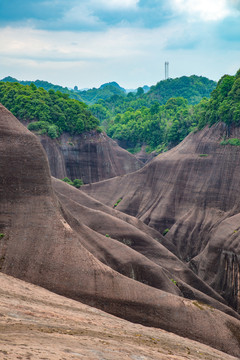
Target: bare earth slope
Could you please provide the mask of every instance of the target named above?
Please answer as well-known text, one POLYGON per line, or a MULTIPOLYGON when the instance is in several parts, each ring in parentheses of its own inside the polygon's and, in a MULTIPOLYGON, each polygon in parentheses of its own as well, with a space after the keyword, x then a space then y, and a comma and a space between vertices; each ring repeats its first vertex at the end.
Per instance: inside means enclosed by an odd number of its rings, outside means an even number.
POLYGON ((52 139, 47 136, 40 135, 39 137, 48 157, 51 173, 55 177, 61 179, 68 177, 71 179, 81 178, 84 183, 91 183, 114 177, 135 171, 139 169, 143 166, 143 163, 127 151, 118 146, 116 142, 111 139, 104 133, 100 133, 93 131, 77 135, 72 136, 66 133, 62 134, 58 139, 52 139))
MULTIPOLYGON (((83 220, 81 222, 81 213, 74 213, 74 208, 82 206, 76 202, 76 207, 65 204, 64 194, 55 194, 52 186, 49 168, 46 156, 37 138, 27 130, 1 105, 0 110, 0 151, 1 155, 0 184, 0 235, 0 268, 2 272, 41 286, 58 293, 97 307, 123 318, 150 326, 158 327, 204 343, 235 356, 239 355, 240 347, 239 339, 240 325, 237 314, 224 305, 222 298, 206 285, 204 293, 196 288, 196 297, 199 293, 211 300, 211 306, 181 298, 181 290, 169 278, 168 270, 150 258, 123 243, 113 239, 106 244, 107 237, 94 229, 88 224, 84 213, 87 209, 81 208, 83 220), (127 268, 127 257, 130 265, 140 263, 142 269, 146 266, 153 275, 146 279, 137 279, 135 269, 127 268), (122 255, 123 271, 110 265, 121 261, 122 255), (153 287, 148 281, 154 281, 153 287)), ((146 241, 152 236, 147 235, 145 226, 139 225, 142 229, 131 230, 131 234, 146 241)), ((125 225, 120 224, 124 231, 128 231, 129 226, 133 226, 126 217, 125 225)), ((114 217, 110 213, 101 211, 110 224, 114 217)), ((180 261, 161 246, 172 262, 180 261)), ((103 223, 100 217, 98 222, 98 228, 103 223)), ((148 273, 141 270, 139 275, 148 273)), ((123 222, 122 217, 115 220, 123 222)), ((183 288, 187 286, 182 280, 183 288)), ((187 274, 192 272, 187 268, 187 274)), ((176 264, 175 272, 179 268, 176 264)), ((180 266, 180 273, 184 272, 180 266)))
MULTIPOLYGON (((160 155, 142 169, 133 174, 87 186, 82 189, 105 204, 110 205, 118 198, 123 198, 119 204, 118 209, 126 213, 137 217, 147 224, 163 233, 166 229, 166 239, 172 243, 177 250, 177 256, 187 262, 197 274, 227 300, 229 304, 239 311, 240 307, 240 232, 239 228, 240 210, 240 147, 219 144, 226 133, 225 124, 218 124, 210 128, 206 128, 195 134, 191 134, 180 144, 169 152, 160 155)), ((240 139, 240 128, 231 129, 231 137, 240 139)))
POLYGON ((68 360, 72 359, 101 360, 182 360, 186 359, 193 360, 199 359, 218 360, 232 360, 236 358, 200 343, 154 328, 146 327, 120 319, 88 306, 52 293, 44 289, 0 273, 0 359, 13 360, 19 359, 40 360, 68 360))

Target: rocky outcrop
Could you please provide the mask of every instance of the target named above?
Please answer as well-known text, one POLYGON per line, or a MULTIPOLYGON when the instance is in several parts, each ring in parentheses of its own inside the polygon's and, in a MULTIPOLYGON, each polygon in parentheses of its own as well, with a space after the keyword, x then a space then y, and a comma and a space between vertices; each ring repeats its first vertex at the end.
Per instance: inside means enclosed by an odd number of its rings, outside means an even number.
POLYGON ((1 197, 0 210, 0 231, 1 235, 0 246, 1 272, 14 276, 91 305, 131 321, 161 328, 199 341, 236 356, 240 350, 238 334, 240 330, 240 323, 238 315, 228 307, 220 296, 200 279, 172 253, 161 244, 161 235, 138 220, 105 206, 78 190, 58 180, 53 180, 53 189, 46 155, 36 137, 27 130, 1 105, 0 110, 0 145, 1 157, 0 190, 1 197), (195 300, 184 299, 184 293, 195 300))
MULTIPOLYGON (((133 174, 87 186, 82 189, 105 204, 111 205, 115 198, 123 198, 117 207, 121 211, 137 217, 145 223, 165 234, 165 238, 175 247, 178 258, 189 264, 190 268, 203 280, 226 299, 229 304, 239 311, 240 281, 240 233, 239 229, 240 199, 240 146, 222 145, 221 141, 226 134, 226 126, 222 124, 216 124, 197 133, 191 134, 180 144, 168 152, 160 155, 142 169, 133 174)), ((232 128, 230 137, 240 138, 240 128, 232 128)))
POLYGON ((116 142, 111 139, 104 133, 99 133, 95 131, 92 131, 77 135, 72 136, 66 133, 62 134, 58 139, 52 139, 45 135, 38 136, 45 150, 48 157, 51 173, 55 177, 61 179, 68 176, 71 180, 78 178, 82 179, 84 183, 89 183, 96 182, 135 171, 139 169, 143 166, 143 163, 127 151, 118 146, 116 142))

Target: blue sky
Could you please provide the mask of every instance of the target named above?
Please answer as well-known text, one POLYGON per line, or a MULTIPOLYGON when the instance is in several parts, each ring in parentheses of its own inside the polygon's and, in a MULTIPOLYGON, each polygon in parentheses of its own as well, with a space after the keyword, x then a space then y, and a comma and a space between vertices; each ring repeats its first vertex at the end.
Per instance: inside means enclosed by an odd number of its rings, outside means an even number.
POLYGON ((77 85, 79 88, 98 87, 105 82, 116 81, 125 88, 134 88, 145 85, 153 85, 164 78, 164 61, 170 61, 170 77, 197 74, 217 80, 224 74, 235 74, 240 67, 240 0, 73 0, 0 0, 0 79, 8 75, 24 80, 34 80, 39 79, 70 87, 77 85))

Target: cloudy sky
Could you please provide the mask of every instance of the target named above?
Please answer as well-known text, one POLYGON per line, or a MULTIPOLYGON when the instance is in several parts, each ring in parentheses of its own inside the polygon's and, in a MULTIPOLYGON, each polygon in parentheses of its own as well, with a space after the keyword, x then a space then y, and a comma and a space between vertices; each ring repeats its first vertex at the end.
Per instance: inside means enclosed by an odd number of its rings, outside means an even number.
POLYGON ((105 82, 116 81, 125 88, 134 88, 145 85, 153 85, 164 78, 164 62, 169 61, 169 71, 172 78, 193 74, 206 76, 217 81, 224 74, 235 74, 240 67, 240 0, 48 0, 0 0, 0 79, 9 75, 22 80, 46 80, 53 83, 71 87, 76 85, 80 88, 98 87, 105 82))

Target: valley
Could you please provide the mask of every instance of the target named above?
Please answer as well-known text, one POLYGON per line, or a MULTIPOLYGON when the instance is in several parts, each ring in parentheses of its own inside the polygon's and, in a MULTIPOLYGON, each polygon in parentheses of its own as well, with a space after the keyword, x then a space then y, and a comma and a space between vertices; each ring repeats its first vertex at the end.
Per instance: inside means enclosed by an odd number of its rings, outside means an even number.
MULTIPOLYGON (((45 355, 42 344, 52 351, 52 359, 81 357, 90 359, 113 358, 148 359, 199 359, 225 359, 238 358, 240 350, 240 235, 239 223, 240 213, 240 148, 237 141, 240 137, 239 116, 239 70, 234 77, 224 76, 218 83, 209 100, 205 99, 195 105, 190 105, 180 98, 166 100, 166 104, 157 106, 148 121, 160 130, 162 111, 169 111, 165 125, 169 130, 180 114, 182 123, 189 131, 174 146, 166 143, 158 155, 145 164, 99 129, 100 120, 91 113, 91 107, 53 91, 39 90, 32 85, 1 84, 3 104, 0 108, 0 141, 1 161, 0 184, 0 277, 4 286, 0 293, 1 325, 13 343, 14 333, 22 333, 21 344, 31 334, 27 352, 19 342, 14 342, 19 355, 35 359, 45 355), (66 176, 73 180, 79 178, 85 183, 78 189, 62 181, 66 176), (33 94, 42 118, 38 118, 36 109, 29 100, 33 94), (119 345, 122 341, 130 350, 120 353, 119 345), (24 91, 15 105, 14 91, 24 91), (8 110, 6 104, 16 112, 17 117, 8 110), (56 339, 62 339, 64 346, 60 347, 56 339), (76 342, 84 339, 80 349, 76 342), (100 326, 96 334, 94 326, 100 326), (46 304, 46 298, 53 299, 46 304)), ((5 337, 1 336, 3 358, 14 355, 5 337)), ((141 108, 141 114, 150 115, 152 103, 148 109, 141 108)), ((120 113, 114 126, 129 115, 120 113)), ((141 123, 140 117, 135 114, 134 121, 141 123)))

